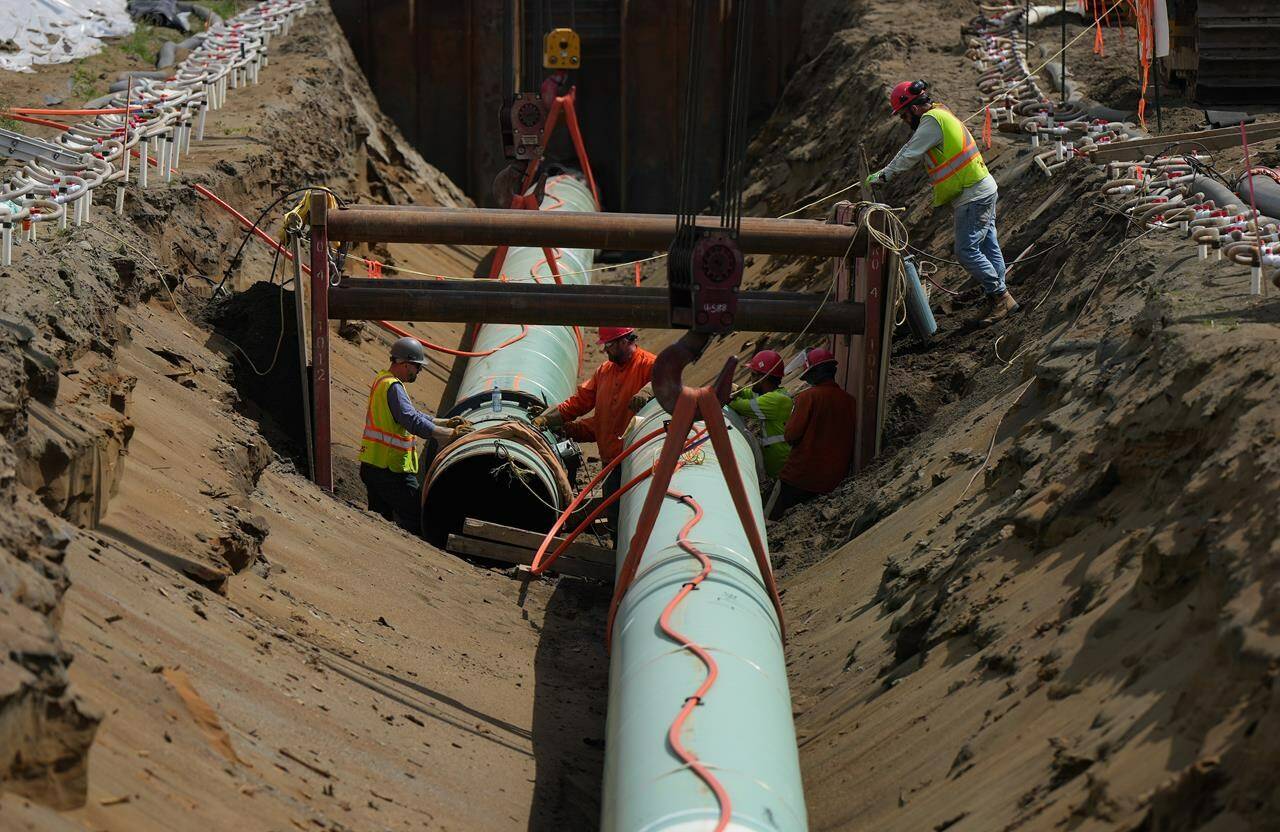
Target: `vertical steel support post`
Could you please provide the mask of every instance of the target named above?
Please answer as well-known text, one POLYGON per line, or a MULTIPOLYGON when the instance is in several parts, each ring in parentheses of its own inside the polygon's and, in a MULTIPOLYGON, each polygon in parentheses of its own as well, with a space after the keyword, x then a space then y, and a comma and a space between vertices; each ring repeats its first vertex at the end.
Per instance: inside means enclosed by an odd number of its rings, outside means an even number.
POLYGON ((1067 79, 1067 56, 1066 52, 1067 48, 1067 21, 1066 17, 1067 9, 1067 4, 1066 0, 1062 0, 1061 9, 1061 18, 1060 22, 1061 30, 1061 99, 1064 104, 1067 99, 1067 93, 1066 89, 1067 79))
POLYGON ((857 399, 857 439, 855 448, 854 471, 859 471, 869 465, 876 453, 879 415, 881 352, 885 322, 884 307, 884 287, 886 271, 886 252, 883 246, 871 241, 866 253, 855 260, 853 300, 864 304, 865 312, 864 334, 858 338, 857 360, 853 368, 857 378, 851 378, 850 391, 857 399))
POLYGON ((329 245, 327 229, 327 196, 322 192, 312 192, 310 203, 311 253, 312 397, 313 420, 315 439, 314 460, 316 484, 326 491, 333 491, 331 445, 328 300, 329 278, 329 245))
MULTIPOLYGON (((882 367, 887 363, 888 332, 892 325, 885 313, 885 304, 888 269, 888 251, 872 238, 864 251, 852 253, 850 257, 836 259, 833 263, 836 301, 854 301, 864 305, 865 319, 862 335, 832 335, 832 351, 840 362, 836 382, 856 399, 857 408, 854 472, 864 469, 877 454, 881 412, 882 367)), ((851 202, 836 203, 833 222, 850 225, 857 221, 856 208, 851 202)))
MULTIPOLYGON (((855 349, 860 337, 848 334, 831 335, 831 350, 838 358, 838 367, 836 381, 844 389, 852 394, 857 395, 857 386, 850 384, 852 369, 856 364, 855 349)), ((846 302, 852 300, 853 290, 849 257, 841 257, 832 259, 833 279, 835 281, 834 302, 846 302)), ((852 202, 842 201, 834 206, 832 222, 844 225, 852 225, 855 220, 856 213, 852 202)))
POLYGON ((294 300, 296 335, 296 345, 298 352, 301 393, 301 406, 303 410, 304 432, 307 449, 308 473, 314 483, 316 479, 315 454, 316 449, 312 421, 311 395, 309 389, 307 368, 306 327, 306 304, 303 284, 302 249, 300 234, 290 231, 288 235, 289 249, 293 256, 294 300))

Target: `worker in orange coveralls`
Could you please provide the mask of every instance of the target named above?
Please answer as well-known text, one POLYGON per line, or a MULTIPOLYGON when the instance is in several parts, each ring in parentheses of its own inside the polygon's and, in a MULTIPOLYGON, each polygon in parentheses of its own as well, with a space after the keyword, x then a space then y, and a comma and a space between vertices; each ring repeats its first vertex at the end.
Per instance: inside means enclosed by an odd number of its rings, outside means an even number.
MULTIPOLYGON (((650 385, 655 355, 637 346, 634 327, 599 327, 598 342, 608 359, 569 398, 533 419, 534 427, 561 433, 582 441, 596 441, 602 464, 607 465, 623 451, 623 438, 634 416, 652 397, 650 385), (582 418, 594 410, 593 417, 582 418)), ((621 465, 606 477, 603 494, 608 497, 621 487, 621 465)), ((611 527, 616 530, 620 503, 615 502, 608 511, 611 527)))

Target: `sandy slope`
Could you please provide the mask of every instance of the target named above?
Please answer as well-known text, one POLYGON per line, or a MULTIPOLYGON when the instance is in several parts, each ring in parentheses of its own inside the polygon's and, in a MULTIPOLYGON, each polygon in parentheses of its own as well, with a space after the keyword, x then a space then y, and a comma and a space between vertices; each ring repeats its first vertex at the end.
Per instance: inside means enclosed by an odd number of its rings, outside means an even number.
MULTIPOLYGON (((70 413, 104 397, 103 377, 131 378, 132 393, 117 415, 132 433, 118 491, 95 529, 77 533, 64 555, 73 589, 61 600, 62 643, 74 658, 72 689, 102 721, 89 757, 87 805, 61 817, 17 795, 0 797, 5 828, 230 829, 251 820, 253 829, 507 828, 579 826, 596 818, 604 673, 599 591, 583 584, 535 582, 521 594, 519 581, 430 549, 357 506, 316 492, 262 437, 277 435, 268 415, 231 389, 233 345, 190 320, 201 311, 203 284, 188 280, 175 296, 151 282, 147 304, 112 310, 112 343, 97 353, 69 344, 56 409, 70 413)), ((149 282, 154 261, 219 277, 241 237, 231 218, 194 198, 185 177, 196 177, 250 214, 266 204, 270 192, 305 180, 400 201, 448 205, 461 195, 406 147, 378 111, 327 11, 301 21, 257 86, 232 97, 171 187, 150 189, 125 223, 112 219, 45 243, 40 256, 70 261, 80 244, 111 246, 109 233, 132 241, 125 254, 149 282)), ((334 438, 345 493, 355 493, 354 458, 369 378, 383 363, 391 338, 368 328, 355 342, 337 337, 334 324, 334 438)), ((419 270, 469 275, 478 257, 468 250, 381 251, 378 256, 419 270)), ((429 407, 439 396, 449 367, 447 358, 420 379, 412 394, 429 407)), ((236 285, 267 278, 271 259, 253 246, 236 285)), ((457 343, 458 327, 438 326, 418 330, 439 343, 457 343)), ((38 262, 26 251, 20 278, 39 284, 38 262)), ((263 326, 275 327, 277 309, 259 310, 263 326)))
MULTIPOLYGON (((939 267, 938 279, 965 292, 940 304, 943 340, 929 348, 900 338, 891 372, 889 443, 900 448, 864 477, 769 529, 794 627, 789 656, 812 825, 819 829, 1274 829, 1277 793, 1262 771, 1274 771, 1280 624, 1274 610, 1280 531, 1270 510, 1280 484, 1280 425, 1275 408, 1280 301, 1249 297, 1247 269, 1200 262, 1178 234, 1136 236, 1099 201, 1100 176, 1081 161, 1050 182, 1028 168, 1027 148, 999 141, 986 155, 1001 186, 1001 231, 1007 256, 1037 247, 1010 282, 1026 311, 997 330, 972 330, 963 303, 973 296, 952 264, 939 267)), ((880 91, 901 77, 927 76, 958 114, 976 110, 972 73, 958 54, 959 27, 973 8, 962 3, 867 4, 857 27, 837 32, 807 70, 815 92, 776 114, 759 139, 765 176, 822 194, 832 182, 809 171, 849 171, 856 159, 836 137, 859 135, 873 157, 887 158, 906 133, 881 121, 858 133, 863 107, 881 111, 880 91), (926 8, 932 25, 904 32, 896 21, 926 8)), ((928 213, 922 182, 906 182, 888 192, 907 206, 915 247, 949 258, 949 212, 928 213)), ((1130 102, 1132 82, 1119 37, 1111 36, 1111 56, 1087 72, 1095 86, 1130 102)), ((1239 164, 1239 150, 1214 155, 1220 170, 1239 164)), ((1174 101, 1175 122, 1194 123, 1194 114, 1174 101)), ((1070 59, 1077 66, 1094 59, 1084 42, 1070 59)), ((1261 158, 1277 159, 1272 141, 1261 158)))

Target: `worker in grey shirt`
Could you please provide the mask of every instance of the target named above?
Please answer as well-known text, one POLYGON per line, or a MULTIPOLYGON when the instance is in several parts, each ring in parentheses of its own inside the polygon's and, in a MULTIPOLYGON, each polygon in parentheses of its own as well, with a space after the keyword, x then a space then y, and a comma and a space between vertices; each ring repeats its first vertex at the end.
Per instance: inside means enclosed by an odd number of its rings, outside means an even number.
POLYGON ((411 534, 420 534, 420 462, 414 437, 448 443, 471 430, 471 424, 460 418, 441 419, 432 417, 415 409, 403 385, 415 381, 427 361, 421 341, 412 337, 401 337, 391 347, 389 367, 376 376, 370 388, 359 456, 361 481, 366 485, 370 510, 396 522, 411 534))
POLYGON ((889 181, 913 167, 918 161, 924 164, 932 184, 935 207, 947 204, 954 205, 955 252, 961 264, 983 288, 986 302, 983 324, 991 324, 1018 310, 1020 306, 1005 287, 1006 267, 998 239, 996 223, 997 184, 988 171, 972 135, 961 121, 944 106, 931 101, 925 81, 899 83, 890 94, 892 111, 915 130, 912 136, 886 167, 867 176, 866 185, 889 181))

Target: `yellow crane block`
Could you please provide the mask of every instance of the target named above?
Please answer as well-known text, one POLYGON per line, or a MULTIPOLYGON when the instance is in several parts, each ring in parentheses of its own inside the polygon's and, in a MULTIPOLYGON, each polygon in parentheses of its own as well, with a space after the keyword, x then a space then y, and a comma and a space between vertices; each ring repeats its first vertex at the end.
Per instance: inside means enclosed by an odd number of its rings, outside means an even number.
POLYGON ((580 64, 581 45, 579 35, 570 28, 557 28, 546 34, 544 40, 544 48, 543 67, 551 69, 577 69, 580 64))

